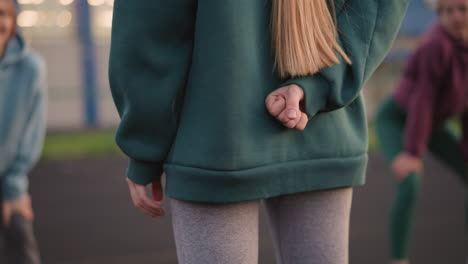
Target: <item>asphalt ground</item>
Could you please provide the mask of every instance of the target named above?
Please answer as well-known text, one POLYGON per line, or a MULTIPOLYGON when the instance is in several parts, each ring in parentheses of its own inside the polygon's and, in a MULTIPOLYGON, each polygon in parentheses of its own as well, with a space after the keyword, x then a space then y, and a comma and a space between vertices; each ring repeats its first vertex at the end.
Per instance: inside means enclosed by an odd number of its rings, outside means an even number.
MULTIPOLYGON (((170 264, 177 263, 170 217, 155 220, 145 216, 133 207, 124 178, 126 160, 122 157, 111 157, 106 158, 65 161, 41 161, 31 174, 31 191, 36 215, 35 228, 44 264, 121 264, 125 263, 140 264, 170 264)), ((464 201, 467 194, 465 188, 453 173, 433 159, 427 159, 426 164, 426 173, 421 195, 418 202, 412 247, 412 263, 437 264, 464 264, 468 255, 468 245, 467 232, 464 225, 464 201)), ((393 181, 389 172, 378 154, 371 154, 366 186, 355 188, 354 193, 350 235, 350 264, 370 264, 387 263, 387 233, 388 217, 393 191, 393 181)), ((268 235, 265 216, 261 211, 260 224, 260 256, 259 263, 266 264, 275 263, 274 256, 268 235)))

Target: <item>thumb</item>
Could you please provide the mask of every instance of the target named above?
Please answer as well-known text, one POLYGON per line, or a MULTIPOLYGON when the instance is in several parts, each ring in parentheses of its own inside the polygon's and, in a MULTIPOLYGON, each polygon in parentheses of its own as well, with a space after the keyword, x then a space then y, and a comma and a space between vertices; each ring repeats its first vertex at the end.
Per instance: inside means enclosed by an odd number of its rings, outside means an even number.
POLYGON ((153 181, 152 184, 152 193, 154 200, 158 201, 162 201, 163 199, 163 193, 162 189, 161 180, 159 179, 160 180, 153 181))
POLYGON ((289 119, 295 119, 300 117, 301 115, 300 107, 300 103, 303 98, 304 94, 301 88, 296 86, 290 86, 289 88, 288 86, 288 91, 286 94, 286 114, 289 119))

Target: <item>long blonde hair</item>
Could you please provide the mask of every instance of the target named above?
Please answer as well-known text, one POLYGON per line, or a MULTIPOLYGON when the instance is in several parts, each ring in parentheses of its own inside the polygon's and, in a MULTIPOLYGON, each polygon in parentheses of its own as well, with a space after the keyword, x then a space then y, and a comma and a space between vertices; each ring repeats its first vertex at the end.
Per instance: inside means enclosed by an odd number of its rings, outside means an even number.
POLYGON ((331 0, 329 8, 326 0, 273 0, 272 18, 271 25, 273 46, 275 61, 275 68, 282 78, 311 75, 322 69, 333 65, 339 62, 337 52, 341 55, 347 63, 351 64, 351 60, 339 45, 337 41, 338 36, 334 8, 333 0, 331 0))

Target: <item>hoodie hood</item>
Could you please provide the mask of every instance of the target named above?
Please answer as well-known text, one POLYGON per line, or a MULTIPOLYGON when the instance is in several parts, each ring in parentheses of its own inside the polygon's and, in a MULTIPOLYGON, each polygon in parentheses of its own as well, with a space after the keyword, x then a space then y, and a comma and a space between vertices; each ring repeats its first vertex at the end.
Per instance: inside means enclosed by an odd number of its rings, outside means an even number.
POLYGON ((23 58, 27 53, 27 47, 25 44, 24 40, 21 35, 17 34, 11 39, 10 39, 7 45, 3 58, 0 58, 0 67, 7 67, 7 66, 15 63, 23 58))
POLYGON ((461 48, 462 50, 467 51, 468 49, 468 44, 462 41, 455 38, 438 22, 436 22, 428 32, 426 35, 426 40, 430 41, 433 40, 439 41, 444 39, 446 43, 449 43, 455 47, 461 48))

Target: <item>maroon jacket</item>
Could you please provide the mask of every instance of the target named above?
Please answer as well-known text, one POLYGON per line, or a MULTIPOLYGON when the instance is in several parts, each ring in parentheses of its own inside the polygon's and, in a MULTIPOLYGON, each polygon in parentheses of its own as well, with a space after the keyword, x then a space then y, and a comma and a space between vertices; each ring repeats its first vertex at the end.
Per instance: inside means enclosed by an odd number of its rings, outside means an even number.
POLYGON ((448 118, 458 115, 462 116, 463 134, 462 149, 465 158, 468 162, 468 110, 467 106, 468 98, 468 45, 456 40, 439 24, 435 24, 426 35, 423 42, 410 58, 406 67, 399 85, 394 94, 395 101, 407 111, 404 139, 404 151, 415 156, 420 156, 424 152, 432 129, 440 127, 448 118))

